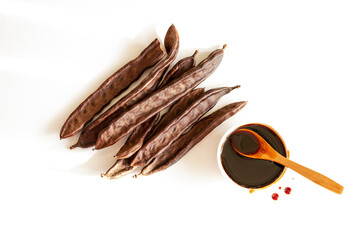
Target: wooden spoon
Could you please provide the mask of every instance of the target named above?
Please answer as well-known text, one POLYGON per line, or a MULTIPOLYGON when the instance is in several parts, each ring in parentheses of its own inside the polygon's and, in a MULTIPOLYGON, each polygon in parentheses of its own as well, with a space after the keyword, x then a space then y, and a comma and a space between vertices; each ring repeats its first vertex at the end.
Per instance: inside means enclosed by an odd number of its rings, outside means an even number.
MULTIPOLYGON (((235 132, 245 135, 243 137, 243 141, 250 141, 252 146, 250 151, 247 149, 241 149, 241 145, 232 144, 235 151, 242 155, 247 157, 268 160, 278 163, 293 170, 312 181, 325 188, 338 194, 342 194, 344 187, 327 177, 319 173, 301 165, 292 161, 285 157, 280 154, 269 145, 261 136, 254 132, 250 130, 246 129, 239 129, 235 132)), ((247 145, 247 143, 244 144, 247 145)))

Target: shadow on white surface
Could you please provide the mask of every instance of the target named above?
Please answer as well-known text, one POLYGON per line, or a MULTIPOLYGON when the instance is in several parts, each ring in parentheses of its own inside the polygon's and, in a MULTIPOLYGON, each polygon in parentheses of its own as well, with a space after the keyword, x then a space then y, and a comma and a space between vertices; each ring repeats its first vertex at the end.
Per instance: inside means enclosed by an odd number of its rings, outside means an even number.
MULTIPOLYGON (((120 147, 125 141, 127 137, 124 138, 117 143, 112 146, 106 148, 101 150, 94 150, 93 153, 92 157, 89 158, 89 160, 82 164, 75 167, 70 170, 69 171, 75 174, 93 176, 98 175, 96 176, 100 176, 101 173, 105 172, 114 164, 116 160, 114 156, 120 148, 120 147)), ((88 149, 90 152, 93 147, 88 149)), ((74 151, 76 151, 75 148, 74 151)))
POLYGON ((125 62, 122 64, 114 64, 114 67, 111 67, 111 70, 107 69, 98 74, 91 79, 93 80, 79 79, 79 81, 87 81, 86 87, 77 90, 78 92, 69 102, 69 98, 66 98, 64 102, 64 107, 58 110, 58 113, 50 120, 49 124, 45 127, 47 133, 59 132, 63 124, 71 113, 75 110, 78 105, 83 101, 92 93, 113 73, 122 66, 132 59, 134 53, 140 46, 136 44, 126 43, 126 52, 122 52, 120 56, 119 55, 119 60, 113 62, 125 62))
MULTIPOLYGON (((216 156, 216 151, 218 143, 222 136, 220 132, 213 132, 209 138, 209 136, 199 143, 178 162, 164 171, 157 173, 153 175, 159 176, 165 173, 164 178, 172 178, 177 181, 177 179, 185 184, 189 182, 194 183, 207 183, 213 181, 217 181, 222 178, 221 174, 218 168, 216 156)), ((114 156, 126 139, 126 137, 114 145, 104 149, 93 152, 93 156, 89 158, 89 160, 73 168, 69 171, 75 174, 91 176, 95 176, 107 171, 116 161, 114 156)), ((129 174, 133 176, 133 173, 129 174)), ((88 150, 91 151, 90 147, 88 150)))
MULTIPOLYGON (((64 107, 58 110, 56 115, 52 117, 49 123, 45 128, 45 132, 50 133, 59 132, 62 125, 70 114, 74 111, 79 104, 83 101, 92 93, 112 74, 127 63, 137 57, 144 48, 150 44, 157 37, 162 43, 162 39, 157 35, 155 29, 155 25, 151 25, 144 29, 133 39, 127 39, 123 40, 118 44, 121 44, 120 50, 121 50, 111 62, 110 66, 106 67, 90 79, 77 79, 80 77, 74 77, 74 81, 86 81, 85 87, 74 90, 77 92, 69 101, 69 97, 64 93, 65 96, 64 107)), ((112 104, 123 96, 127 92, 126 90, 110 103, 112 104)), ((149 72, 147 70, 140 79, 149 72)), ((139 82, 138 79, 135 83, 135 84, 139 82)), ((129 87, 131 88, 134 83, 129 87)), ((102 47, 98 46, 100 48, 102 47)))
POLYGON ((169 174, 168 177, 176 176, 176 178, 180 178, 184 181, 194 183, 204 183, 221 180, 222 176, 217 164, 216 153, 218 144, 222 136, 220 132, 214 131, 199 143, 190 151, 177 163, 168 169, 163 171, 168 171, 172 168, 174 174, 169 174))

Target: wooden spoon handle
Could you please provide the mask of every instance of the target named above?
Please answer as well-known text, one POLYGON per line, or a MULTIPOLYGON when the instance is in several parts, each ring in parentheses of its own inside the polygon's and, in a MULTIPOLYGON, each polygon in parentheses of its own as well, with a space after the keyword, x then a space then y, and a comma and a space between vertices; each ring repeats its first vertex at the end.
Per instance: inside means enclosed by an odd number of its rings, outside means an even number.
POLYGON ((293 170, 312 181, 321 186, 325 188, 338 194, 342 194, 344 187, 339 184, 331 179, 315 171, 303 166, 288 159, 284 157, 279 154, 277 157, 276 162, 277 162, 293 170))

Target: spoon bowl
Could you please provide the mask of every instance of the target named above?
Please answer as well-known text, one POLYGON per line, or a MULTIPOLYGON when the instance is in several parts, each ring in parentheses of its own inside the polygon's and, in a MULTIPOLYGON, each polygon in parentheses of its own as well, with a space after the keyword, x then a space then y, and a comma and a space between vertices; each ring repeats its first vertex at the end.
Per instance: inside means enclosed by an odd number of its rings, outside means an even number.
POLYGON ((275 150, 258 134, 248 129, 238 129, 237 134, 242 136, 238 142, 231 142, 233 149, 238 153, 249 158, 253 158, 271 161, 275 162, 291 169, 303 176, 323 187, 340 195, 343 191, 343 186, 342 186, 331 179, 315 171, 296 163, 285 157, 280 154, 275 150), (249 149, 249 143, 251 146, 249 149))

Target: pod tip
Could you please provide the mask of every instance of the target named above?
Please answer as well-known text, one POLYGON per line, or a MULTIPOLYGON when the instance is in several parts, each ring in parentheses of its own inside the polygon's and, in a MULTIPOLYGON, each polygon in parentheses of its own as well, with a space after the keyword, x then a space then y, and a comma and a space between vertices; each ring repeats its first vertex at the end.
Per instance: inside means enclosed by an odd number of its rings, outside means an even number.
POLYGON ((195 51, 192 56, 193 57, 195 57, 197 55, 198 51, 199 50, 195 50, 195 51))
POLYGON ((129 157, 127 154, 120 153, 115 155, 114 154, 114 158, 119 159, 117 160, 121 159, 125 159, 129 157))
POLYGON ((241 87, 241 85, 237 85, 233 87, 230 89, 233 90, 241 87))
POLYGON ((228 44, 224 44, 222 48, 224 51, 226 49, 227 45, 228 44))
POLYGON ((75 148, 79 147, 79 142, 75 144, 71 146, 70 145, 70 150, 74 149, 75 148))

